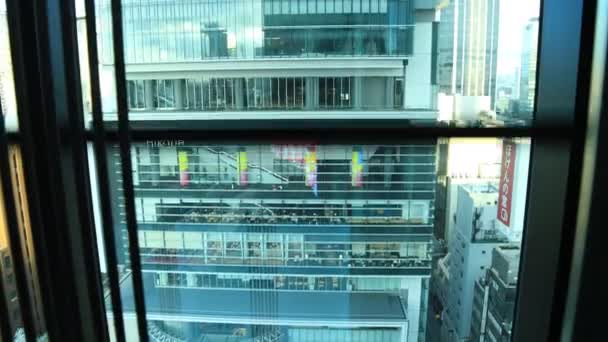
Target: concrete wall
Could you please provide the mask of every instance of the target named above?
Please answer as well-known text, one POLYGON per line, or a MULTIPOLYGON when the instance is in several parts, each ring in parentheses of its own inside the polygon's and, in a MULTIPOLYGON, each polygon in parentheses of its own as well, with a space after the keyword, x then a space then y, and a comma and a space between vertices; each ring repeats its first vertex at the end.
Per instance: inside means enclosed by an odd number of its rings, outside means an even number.
POLYGON ((408 60, 408 64, 406 68, 406 81, 405 104, 405 108, 427 109, 435 108, 436 96, 433 90, 434 88, 431 84, 431 72, 432 30, 433 24, 431 20, 426 22, 417 22, 414 31, 413 55, 408 60))
POLYGON ((453 109, 453 119, 457 120, 474 121, 480 119, 480 113, 490 111, 491 107, 491 98, 488 96, 473 96, 453 95, 454 102, 453 109))
POLYGON ((386 97, 387 89, 386 79, 381 77, 366 77, 362 79, 362 87, 363 91, 361 95, 361 105, 363 109, 370 108, 385 108, 386 97))
MULTIPOLYGON (((413 277, 411 278, 406 278, 402 280, 402 289, 407 289, 407 311, 406 316, 409 322, 408 337, 407 341, 418 341, 419 329, 419 319, 426 319, 426 316, 421 315, 421 309, 420 305, 421 301, 421 296, 423 295, 422 286, 422 277, 413 277)), ((429 298, 422 298, 426 302, 429 298)))
POLYGON ((450 310, 450 317, 458 336, 462 340, 466 339, 470 334, 474 289, 475 282, 485 274, 485 270, 491 266, 492 249, 502 244, 499 243, 471 242, 473 213, 475 208, 484 209, 480 218, 483 228, 488 229, 496 219, 496 207, 494 203, 486 205, 478 202, 484 197, 493 198, 493 194, 483 194, 475 193, 477 200, 474 199, 466 188, 459 186, 455 229, 452 230, 449 242, 450 262, 448 267, 450 276, 449 284, 448 303, 450 310))
MULTIPOLYGON (((491 264, 492 249, 500 244, 487 244, 473 243, 468 245, 465 251, 465 258, 463 268, 463 276, 461 280, 462 292, 460 299, 460 318, 458 321, 457 327, 459 334, 462 338, 469 336, 470 332, 473 304, 474 286, 476 281, 485 274, 485 270, 489 268, 491 264)), ((460 277, 459 273, 457 276, 460 277)))
POLYGON ((415 3, 415 8, 418 9, 434 9, 438 4, 442 2, 442 0, 416 0, 415 3))
POLYGON ((458 188, 458 194, 456 217, 456 223, 457 233, 462 235, 464 239, 470 241, 471 236, 472 232, 472 225, 474 205, 473 200, 470 196, 468 191, 460 185, 458 188))

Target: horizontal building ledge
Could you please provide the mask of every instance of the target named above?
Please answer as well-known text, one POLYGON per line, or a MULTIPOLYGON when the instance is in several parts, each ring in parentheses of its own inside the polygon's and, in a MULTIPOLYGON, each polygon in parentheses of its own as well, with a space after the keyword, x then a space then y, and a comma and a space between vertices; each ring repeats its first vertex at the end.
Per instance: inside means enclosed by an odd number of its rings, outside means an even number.
MULTIPOLYGON (((402 110, 325 110, 313 111, 291 110, 267 111, 175 111, 131 111, 129 114, 129 119, 135 121, 185 121, 216 120, 287 120, 291 119, 306 120, 345 120, 368 119, 380 120, 385 119, 424 120, 436 120, 438 115, 438 111, 433 109, 406 109, 402 110)), ((117 113, 104 113, 104 120, 109 121, 117 121, 118 117, 117 113)))

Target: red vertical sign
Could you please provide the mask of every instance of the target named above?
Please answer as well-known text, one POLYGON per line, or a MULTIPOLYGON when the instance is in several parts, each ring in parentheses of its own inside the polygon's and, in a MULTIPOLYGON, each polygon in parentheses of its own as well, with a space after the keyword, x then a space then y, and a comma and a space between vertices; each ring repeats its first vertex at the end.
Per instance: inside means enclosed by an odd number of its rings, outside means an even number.
POLYGON ((513 185, 514 171, 514 167, 516 155, 516 147, 515 142, 504 140, 503 145, 499 191, 497 218, 508 227, 510 224, 513 185))

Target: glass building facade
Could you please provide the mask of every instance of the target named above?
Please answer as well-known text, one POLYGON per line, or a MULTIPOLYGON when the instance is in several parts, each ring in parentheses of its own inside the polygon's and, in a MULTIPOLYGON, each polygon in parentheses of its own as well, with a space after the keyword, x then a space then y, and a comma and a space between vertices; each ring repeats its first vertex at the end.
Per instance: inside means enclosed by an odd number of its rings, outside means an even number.
POLYGON ((358 77, 355 82, 355 77, 262 77, 240 78, 212 78, 204 76, 200 78, 152 80, 128 80, 129 110, 151 112, 168 110, 193 112, 202 111, 257 111, 288 110, 311 111, 349 110, 367 111, 372 110, 398 110, 403 108, 403 83, 400 77, 358 77))
POLYGON ((500 0, 459 0, 457 1, 450 1, 442 12, 439 26, 438 59, 438 74, 440 90, 447 93, 469 96, 484 96, 495 97, 496 84, 499 20, 500 0))
POLYGON ((536 88, 536 61, 538 57, 538 31, 539 23, 538 18, 531 18, 524 29, 522 43, 521 70, 519 94, 519 111, 524 118, 530 119, 534 110, 534 100, 536 88))
MULTIPOLYGON (((366 146, 348 145, 209 145, 179 142, 171 146, 159 144, 139 144, 133 146, 135 198, 139 242, 148 310, 159 318, 158 331, 172 331, 162 322, 177 319, 192 309, 186 302, 213 297, 196 307, 201 316, 194 321, 204 321, 208 311, 217 306, 232 308, 237 312, 214 314, 213 322, 230 323, 229 327, 216 327, 218 335, 242 328, 249 334, 265 334, 275 331, 290 341, 328 341, 337 336, 349 341, 398 341, 423 339, 431 268, 431 249, 435 188, 435 141, 421 141, 403 145, 366 146), (343 329, 328 329, 326 323, 317 322, 316 315, 336 320, 343 329), (249 326, 269 315, 274 317, 271 323, 254 329, 249 326), (242 306, 241 299, 269 301, 268 305, 242 306), (357 323, 359 315, 365 317, 377 316, 372 325, 357 323), (335 302, 339 312, 330 312, 320 300, 335 302)), ((118 206, 115 211, 119 229, 117 234, 126 252, 128 242, 123 206, 118 206)), ((113 149, 114 196, 121 197, 120 164, 113 149)), ((207 334, 211 329, 186 321, 178 334, 207 334)))
MULTIPOLYGON (((277 141, 260 145, 247 143, 211 145, 194 141, 150 141, 131 146, 138 234, 150 335, 160 339, 231 338, 236 331, 254 341, 423 341, 425 335, 434 217, 436 142, 432 139, 420 141, 407 139, 400 145, 325 145, 308 142, 277 141)), ((218 119, 241 118, 246 114, 305 119, 314 113, 321 119, 342 114, 351 119, 353 112, 365 119, 396 115, 400 118, 436 119, 431 64, 437 25, 433 21, 434 10, 405 0, 210 0, 164 1, 122 1, 128 104, 132 120, 154 121, 161 117, 179 121, 219 111, 218 119)), ((113 72, 111 26, 109 0, 99 0, 98 25, 102 77, 113 72)), ((124 207, 118 201, 114 209, 120 263, 128 266, 129 259, 124 207)), ((110 149, 113 198, 123 198, 118 149, 110 149)), ((130 312, 132 289, 124 289, 126 312, 130 312)), ((112 103, 104 103, 105 114, 113 113, 112 103)))
MULTIPOLYGON (((523 2, 505 18, 527 23, 519 52, 507 51, 521 63, 514 72, 497 68, 497 27, 508 27, 499 17, 500 0, 175 0, 77 1, 75 10, 55 1, 9 0, 8 13, 0 0, 0 65, 0 119, 18 114, 19 126, 0 122, 0 165, 4 194, 0 200, 0 309, 0 336, 10 340, 200 342, 369 342, 506 340, 541 341, 585 329, 586 299, 596 246, 582 221, 598 210, 585 208, 594 195, 592 182, 579 182, 579 176, 601 173, 592 158, 597 147, 577 143, 585 136, 602 139, 598 105, 583 100, 601 87, 590 79, 588 52, 597 47, 577 34, 593 29, 573 11, 561 33, 574 39, 542 46, 537 89, 534 76, 538 22, 528 17, 523 2), (575 133, 558 137, 546 123, 575 117, 567 110, 587 106, 588 128, 566 123, 575 133), (520 105, 538 108, 539 126, 532 129, 525 117, 493 111, 497 99, 515 115, 520 105), (579 264, 581 283, 558 276, 579 264), (545 109, 558 98, 565 109, 552 119, 545 109), (552 294, 566 288, 569 296, 558 302, 552 294), (575 317, 576 322, 553 322, 556 316, 575 317), (587 254, 575 254, 584 239, 587 254), (28 26, 31 17, 37 18, 35 31, 28 26), (575 217, 577 240, 570 238, 575 217), (64 135, 67 121, 73 134, 64 135)), ((543 33, 552 33, 563 20, 552 1, 543 4, 543 33)), ((595 6, 572 5, 585 19, 595 14, 595 6)))
MULTIPOLYGON (((437 117, 433 60, 436 53, 437 27, 433 17, 434 7, 422 8, 409 0, 189 0, 144 2, 128 0, 122 2, 125 59, 130 109, 146 113, 156 111, 221 112, 250 112, 286 110, 303 112, 348 111, 377 111, 394 115, 407 111, 415 111, 416 117, 432 120, 437 117)), ((111 81, 114 77, 110 0, 97 0, 97 23, 101 79, 111 81)), ((112 86, 103 87, 102 96, 109 98, 116 97, 112 86)), ((106 113, 116 112, 115 105, 109 101, 103 106, 106 113)), ((361 117, 384 115, 378 112, 362 113, 361 117)))
MULTIPOLYGON (((413 1, 409 0, 177 0, 162 0, 151 3, 134 0, 124 0, 123 5, 123 28, 125 36, 126 63, 151 63, 195 61, 215 59, 241 59, 291 57, 372 56, 404 56, 412 54, 412 36, 414 21, 413 1)), ((112 37, 111 30, 103 30, 111 25, 108 0, 98 0, 101 17, 101 41, 104 52, 111 52, 112 37)), ((106 62, 111 62, 111 54, 107 53, 102 56, 106 62)))

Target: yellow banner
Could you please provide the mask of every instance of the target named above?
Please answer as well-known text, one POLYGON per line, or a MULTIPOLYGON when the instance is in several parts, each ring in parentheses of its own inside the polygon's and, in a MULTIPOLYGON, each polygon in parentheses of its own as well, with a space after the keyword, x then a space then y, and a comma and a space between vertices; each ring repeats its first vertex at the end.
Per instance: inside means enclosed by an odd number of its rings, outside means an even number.
POLYGON ((188 156, 187 152, 183 151, 179 151, 181 152, 178 152, 178 160, 179 170, 182 171, 187 171, 188 169, 188 156))

